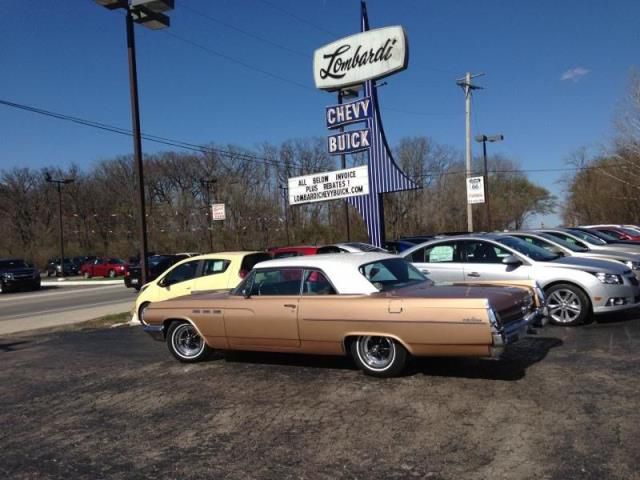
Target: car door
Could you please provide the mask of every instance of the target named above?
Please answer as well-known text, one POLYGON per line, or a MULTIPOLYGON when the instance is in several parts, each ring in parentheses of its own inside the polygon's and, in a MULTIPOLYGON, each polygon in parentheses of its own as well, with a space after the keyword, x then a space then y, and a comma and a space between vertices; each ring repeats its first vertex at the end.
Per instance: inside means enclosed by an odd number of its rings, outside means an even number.
POLYGON ((224 290, 228 289, 228 270, 231 263, 228 259, 219 258, 217 259, 206 259, 202 261, 203 265, 199 275, 194 281, 192 291, 201 291, 224 290))
POLYGON ((93 263, 91 270, 91 275, 94 276, 102 276, 104 275, 103 268, 104 262, 105 260, 101 258, 97 258, 93 263))
POLYGON ((300 344, 298 329, 298 309, 302 280, 302 269, 296 268, 255 270, 243 285, 247 286, 243 295, 236 295, 224 310, 224 320, 227 337, 230 347, 237 349, 248 349, 263 350, 289 348, 293 350, 299 348, 300 344))
POLYGON ((157 283, 157 295, 154 291, 154 301, 159 301, 190 294, 193 288, 194 280, 197 276, 199 272, 200 260, 191 261, 179 264, 167 272, 157 283))
POLYGON ((460 254, 460 241, 445 241, 420 248, 405 256, 406 259, 414 264, 418 269, 436 283, 447 282, 456 282, 464 280, 464 266, 460 254))
POLYGON ((465 281, 510 280, 521 280, 530 278, 530 266, 521 263, 517 265, 502 263, 505 258, 513 255, 512 252, 492 242, 481 240, 465 240, 462 246, 462 257, 464 261, 464 273, 465 281))

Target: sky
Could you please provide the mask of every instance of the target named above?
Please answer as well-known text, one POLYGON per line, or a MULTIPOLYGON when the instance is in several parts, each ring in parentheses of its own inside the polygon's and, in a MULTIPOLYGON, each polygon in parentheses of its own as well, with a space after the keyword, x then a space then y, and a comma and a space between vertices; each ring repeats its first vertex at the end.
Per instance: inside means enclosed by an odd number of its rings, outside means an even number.
MULTIPOLYGON (((503 134, 506 141, 489 145, 489 153, 499 153, 515 159, 523 170, 562 168, 570 155, 583 146, 595 151, 608 142, 613 133, 612 123, 627 88, 631 70, 638 67, 640 2, 636 0, 369 0, 367 4, 371 28, 402 24, 407 33, 410 50, 408 69, 386 79, 387 85, 378 90, 384 128, 392 147, 403 137, 427 136, 438 142, 464 150, 464 95, 455 82, 467 71, 486 74, 475 82, 485 88, 474 93, 472 134, 503 134)), ((251 148, 266 142, 277 144, 289 139, 328 135, 324 123, 324 107, 335 102, 335 95, 314 89, 311 58, 315 49, 359 30, 359 0, 176 0, 169 30, 153 31, 136 25, 141 120, 143 132, 197 144, 234 144, 251 148)), ((92 0, 3 0, 0 4, 0 99, 126 128, 130 127, 129 82, 123 11, 107 11, 92 0)), ((99 160, 132 153, 132 139, 0 105, 0 169, 76 164, 88 169, 99 160)), ((562 172, 530 172, 529 178, 562 198, 562 172)), ((561 221, 556 214, 533 220, 553 226, 561 221)), ((166 150, 166 146, 143 142, 144 152, 166 150)))

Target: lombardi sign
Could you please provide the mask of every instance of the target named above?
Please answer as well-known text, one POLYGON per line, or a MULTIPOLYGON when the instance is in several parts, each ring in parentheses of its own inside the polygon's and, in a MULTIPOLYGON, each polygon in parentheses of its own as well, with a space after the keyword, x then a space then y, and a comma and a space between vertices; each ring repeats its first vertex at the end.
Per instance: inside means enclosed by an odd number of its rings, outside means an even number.
POLYGON ((354 196, 365 195, 369 193, 369 185, 368 168, 366 165, 357 167, 335 171, 319 173, 311 175, 289 178, 288 183, 289 203, 292 205, 303 203, 316 202, 350 197, 354 196))
POLYGON ((314 78, 316 87, 325 90, 335 90, 344 87, 363 83, 368 80, 384 77, 393 73, 406 69, 408 60, 408 52, 405 32, 401 26, 392 26, 367 31, 346 37, 317 49, 314 54, 314 78))

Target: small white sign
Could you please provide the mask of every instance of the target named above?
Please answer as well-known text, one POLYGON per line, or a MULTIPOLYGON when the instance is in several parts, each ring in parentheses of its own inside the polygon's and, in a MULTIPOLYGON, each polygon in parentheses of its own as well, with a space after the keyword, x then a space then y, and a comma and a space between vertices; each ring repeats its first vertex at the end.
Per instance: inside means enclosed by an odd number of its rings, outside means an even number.
POLYGON ((292 205, 304 203, 324 201, 369 194, 368 165, 335 171, 319 173, 305 176, 295 177, 288 179, 288 184, 289 204, 292 205))
POLYGON ((318 89, 334 90, 347 86, 359 84, 371 79, 381 78, 405 69, 408 61, 408 51, 405 30, 400 26, 391 26, 383 28, 375 29, 349 36, 333 42, 316 50, 314 54, 314 76, 315 84, 318 89))
POLYGON ((216 221, 219 220, 225 220, 226 218, 225 205, 224 203, 220 204, 212 204, 211 206, 212 220, 216 221))
POLYGON ((471 177, 467 178, 467 198, 468 204, 485 203, 484 186, 484 180, 483 176, 478 176, 476 177, 471 177))

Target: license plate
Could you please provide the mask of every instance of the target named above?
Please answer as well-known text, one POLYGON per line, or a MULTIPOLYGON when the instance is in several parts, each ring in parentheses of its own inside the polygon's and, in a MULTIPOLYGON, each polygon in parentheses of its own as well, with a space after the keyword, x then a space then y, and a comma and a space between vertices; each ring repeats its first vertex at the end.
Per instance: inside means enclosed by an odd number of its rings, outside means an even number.
POLYGON ((131 282, 133 284, 138 284, 139 280, 137 279, 132 279, 131 282))

